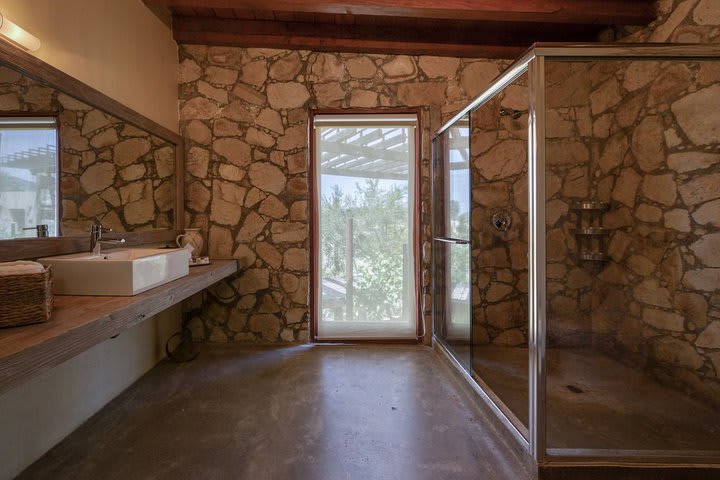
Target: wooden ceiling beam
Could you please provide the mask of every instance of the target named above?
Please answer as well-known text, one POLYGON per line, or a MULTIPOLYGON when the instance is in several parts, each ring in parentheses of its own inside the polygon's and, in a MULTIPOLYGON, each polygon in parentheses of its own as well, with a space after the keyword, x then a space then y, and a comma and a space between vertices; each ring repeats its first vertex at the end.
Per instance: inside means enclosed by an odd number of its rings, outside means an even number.
POLYGON ((397 55, 421 55, 474 58, 503 59, 513 59, 522 54, 528 48, 522 47, 494 45, 458 44, 440 44, 429 42, 396 42, 325 38, 306 36, 282 37, 278 36, 256 35, 240 33, 225 34, 218 32, 195 33, 184 31, 175 31, 175 41, 182 44, 191 44, 283 49, 310 50, 320 52, 346 52, 397 55))
POLYGON ((537 41, 587 41, 598 29, 594 26, 569 26, 563 29, 542 24, 529 30, 521 28, 505 28, 490 24, 477 24, 471 28, 439 28, 432 31, 401 24, 395 26, 377 25, 342 25, 326 24, 321 26, 312 23, 246 20, 205 17, 175 16, 173 20, 173 35, 178 43, 285 49, 305 49, 317 51, 425 55, 514 59, 537 41))
POLYGON ((654 1, 650 0, 441 0, 227 0, 144 0, 146 4, 166 7, 230 9, 238 8, 254 10, 317 13, 344 15, 360 15, 386 17, 402 17, 501 22, 568 23, 614 25, 644 25, 655 19, 654 1))

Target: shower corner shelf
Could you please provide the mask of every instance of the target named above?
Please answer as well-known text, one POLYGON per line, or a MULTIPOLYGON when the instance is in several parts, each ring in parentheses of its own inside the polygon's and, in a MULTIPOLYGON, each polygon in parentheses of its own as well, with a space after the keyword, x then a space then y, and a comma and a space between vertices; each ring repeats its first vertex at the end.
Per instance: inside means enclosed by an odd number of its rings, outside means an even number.
POLYGON ((594 252, 580 252, 576 255, 579 262, 605 262, 610 260, 610 257, 606 254, 594 252))
POLYGON ((610 230, 600 227, 586 227, 584 228, 578 228, 571 231, 577 236, 600 236, 609 235, 610 230))
POLYGON ((610 209, 610 205, 605 202, 590 200, 583 200, 572 203, 570 209, 577 212, 577 227, 571 232, 576 236, 578 249, 577 258, 577 263, 592 262, 607 262, 610 258, 606 252, 606 243, 605 238, 611 232, 603 226, 603 221, 602 214, 610 209))
POLYGON ((570 209, 577 211, 600 212, 604 212, 609 210, 610 206, 608 203, 599 201, 579 201, 572 203, 570 209))

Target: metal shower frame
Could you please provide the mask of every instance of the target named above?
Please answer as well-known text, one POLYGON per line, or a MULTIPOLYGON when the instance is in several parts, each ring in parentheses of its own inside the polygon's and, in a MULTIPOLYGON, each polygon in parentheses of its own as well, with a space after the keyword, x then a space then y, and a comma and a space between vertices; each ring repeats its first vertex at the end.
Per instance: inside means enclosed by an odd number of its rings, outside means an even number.
POLYGON ((528 429, 524 426, 478 376, 465 369, 440 338, 433 335, 434 343, 469 383, 515 438, 541 466, 613 465, 628 466, 706 466, 717 467, 720 463, 720 451, 676 451, 585 449, 547 449, 546 370, 546 327, 547 323, 545 189, 545 90, 545 60, 619 60, 648 59, 690 61, 720 59, 720 45, 700 44, 660 44, 656 43, 636 44, 586 44, 536 43, 489 85, 487 89, 441 127, 433 137, 433 141, 460 119, 485 104, 524 74, 528 73, 529 95, 528 128, 528 185, 529 199, 528 260, 529 412, 528 429))

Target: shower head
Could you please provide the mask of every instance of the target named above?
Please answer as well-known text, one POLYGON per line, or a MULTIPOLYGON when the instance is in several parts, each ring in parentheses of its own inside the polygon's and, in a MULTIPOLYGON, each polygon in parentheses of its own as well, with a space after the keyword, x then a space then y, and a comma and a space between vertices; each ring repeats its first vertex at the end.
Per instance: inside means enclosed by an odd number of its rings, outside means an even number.
POLYGON ((513 119, 515 120, 519 119, 522 115, 522 112, 511 108, 505 107, 501 107, 500 112, 500 116, 509 116, 513 119))

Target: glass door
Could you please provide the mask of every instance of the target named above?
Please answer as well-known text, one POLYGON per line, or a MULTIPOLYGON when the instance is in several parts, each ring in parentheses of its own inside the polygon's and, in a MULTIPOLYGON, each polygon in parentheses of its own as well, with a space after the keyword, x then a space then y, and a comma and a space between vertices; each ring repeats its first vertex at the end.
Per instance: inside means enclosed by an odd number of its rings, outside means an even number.
POLYGON ((530 393, 529 382, 528 252, 528 125, 529 95, 527 74, 522 74, 509 85, 472 112, 471 190, 473 229, 472 274, 474 290, 478 298, 473 308, 473 341, 472 370, 482 388, 524 438, 528 439, 530 393))
POLYGON ((466 115, 434 141, 433 188, 433 277, 434 300, 433 309, 435 334, 446 346, 460 363, 469 369, 471 364, 471 293, 470 268, 470 222, 469 119, 466 115))
POLYGON ((371 339, 415 339, 417 335, 416 259, 415 236, 416 225, 415 188, 416 155, 415 142, 417 115, 344 115, 315 115, 314 120, 314 198, 317 214, 314 219, 316 260, 314 280, 315 318, 315 338, 320 340, 371 339))

